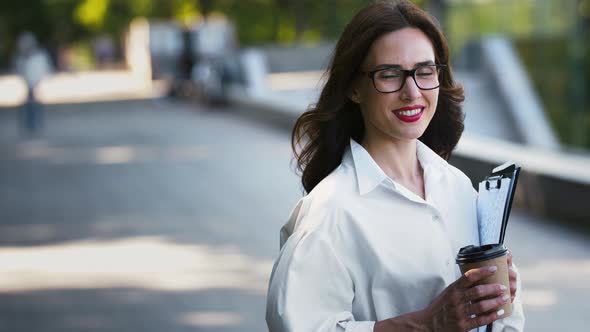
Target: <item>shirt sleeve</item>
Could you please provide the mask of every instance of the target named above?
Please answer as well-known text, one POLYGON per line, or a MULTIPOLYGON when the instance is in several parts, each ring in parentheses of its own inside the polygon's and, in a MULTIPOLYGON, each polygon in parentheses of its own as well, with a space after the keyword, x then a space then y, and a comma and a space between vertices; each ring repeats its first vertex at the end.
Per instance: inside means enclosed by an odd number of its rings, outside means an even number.
POLYGON ((525 322, 524 312, 522 302, 522 290, 521 279, 515 264, 512 264, 513 268, 517 271, 517 292, 513 304, 513 311, 511 316, 504 318, 494 322, 493 327, 493 332, 519 332, 524 330, 524 326, 525 322))
POLYGON ((267 308, 266 319, 270 332, 285 332, 289 331, 304 332, 372 332, 375 321, 356 321, 352 313, 352 303, 354 296, 354 284, 346 268, 340 260, 326 235, 317 231, 302 230, 294 233, 285 244, 275 264, 271 277, 267 299, 267 308))

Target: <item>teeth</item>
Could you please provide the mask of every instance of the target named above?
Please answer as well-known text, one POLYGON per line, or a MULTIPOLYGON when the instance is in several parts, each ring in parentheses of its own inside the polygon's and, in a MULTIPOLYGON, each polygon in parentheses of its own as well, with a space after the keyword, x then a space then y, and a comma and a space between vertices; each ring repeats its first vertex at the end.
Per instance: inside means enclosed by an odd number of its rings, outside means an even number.
POLYGON ((421 109, 413 109, 415 110, 401 111, 397 112, 401 115, 406 116, 412 116, 416 115, 421 112, 421 109))

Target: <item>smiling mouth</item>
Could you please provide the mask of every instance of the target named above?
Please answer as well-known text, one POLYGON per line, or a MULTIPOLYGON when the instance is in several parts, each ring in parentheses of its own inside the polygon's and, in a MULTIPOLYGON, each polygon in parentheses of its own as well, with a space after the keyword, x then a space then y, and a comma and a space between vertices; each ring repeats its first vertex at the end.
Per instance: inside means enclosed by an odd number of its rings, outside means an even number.
POLYGON ((421 117, 423 113, 424 107, 420 107, 422 108, 418 108, 407 110, 397 110, 393 112, 396 116, 399 119, 404 122, 413 122, 418 121, 421 117))

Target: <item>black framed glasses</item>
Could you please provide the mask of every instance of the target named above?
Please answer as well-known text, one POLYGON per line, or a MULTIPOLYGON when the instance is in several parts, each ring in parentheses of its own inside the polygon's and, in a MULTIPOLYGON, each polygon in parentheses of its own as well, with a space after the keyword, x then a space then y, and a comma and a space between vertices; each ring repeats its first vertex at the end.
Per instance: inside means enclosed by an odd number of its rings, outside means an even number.
POLYGON ((440 85, 440 79, 442 76, 442 68, 446 67, 446 65, 440 64, 428 64, 426 65, 421 65, 411 70, 406 70, 396 67, 386 67, 377 69, 372 71, 366 72, 371 79, 376 90, 382 93, 391 93, 396 92, 402 89, 406 81, 408 76, 412 77, 417 87, 422 90, 430 90, 438 88, 440 85))

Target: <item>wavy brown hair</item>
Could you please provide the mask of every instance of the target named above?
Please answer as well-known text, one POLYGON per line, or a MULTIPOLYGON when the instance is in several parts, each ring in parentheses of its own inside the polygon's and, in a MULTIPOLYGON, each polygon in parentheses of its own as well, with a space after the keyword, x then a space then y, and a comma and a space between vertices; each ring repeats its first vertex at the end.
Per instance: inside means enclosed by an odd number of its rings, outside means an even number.
POLYGON ((366 133, 359 105, 349 99, 352 83, 360 71, 360 67, 374 41, 384 34, 409 27, 420 29, 429 39, 434 47, 436 63, 447 65, 442 74, 438 103, 435 114, 425 132, 419 139, 444 159, 448 159, 456 145, 464 129, 463 120, 462 103, 464 99, 463 88, 454 81, 450 65, 447 41, 438 25, 430 15, 409 1, 378 1, 360 10, 348 24, 337 43, 326 73, 327 80, 316 104, 312 106, 297 119, 292 132, 291 143, 301 176, 302 186, 308 193, 340 164, 345 150, 348 146, 350 138, 360 143, 366 133))

